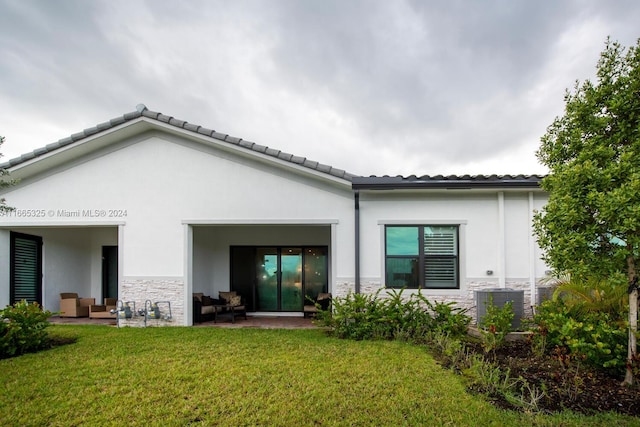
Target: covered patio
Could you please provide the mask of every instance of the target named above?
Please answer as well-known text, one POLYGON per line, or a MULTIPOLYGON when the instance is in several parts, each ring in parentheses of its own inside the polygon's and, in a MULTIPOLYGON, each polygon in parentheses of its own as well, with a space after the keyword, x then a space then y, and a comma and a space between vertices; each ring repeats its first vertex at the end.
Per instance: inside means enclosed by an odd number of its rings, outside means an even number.
POLYGON ((118 263, 119 228, 118 224, 94 224, 90 226, 77 224, 57 224, 43 227, 27 226, 13 226, 0 229, 0 240, 7 241, 3 248, 6 252, 0 256, 10 274, 2 277, 0 281, 7 280, 1 286, 10 291, 4 296, 7 300, 0 299, 3 305, 11 304, 21 299, 39 302, 44 308, 53 312, 60 311, 60 293, 76 293, 81 297, 94 297, 97 304, 102 304, 103 299, 107 297, 118 298, 118 263))
POLYGON ((248 312, 255 315, 268 314, 272 317, 279 313, 293 315, 302 314, 304 304, 308 304, 308 298, 315 299, 321 292, 330 292, 333 277, 332 258, 334 252, 332 236, 336 225, 326 221, 310 222, 283 224, 192 224, 190 275, 191 292, 218 298, 219 292, 234 291, 241 295, 248 312))

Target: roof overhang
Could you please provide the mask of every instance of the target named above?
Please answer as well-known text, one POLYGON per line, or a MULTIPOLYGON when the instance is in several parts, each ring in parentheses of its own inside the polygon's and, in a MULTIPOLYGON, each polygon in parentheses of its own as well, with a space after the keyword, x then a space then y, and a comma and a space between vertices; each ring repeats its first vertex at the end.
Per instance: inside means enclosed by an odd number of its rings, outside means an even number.
POLYGON ((120 141, 128 140, 149 131, 154 128, 153 124, 141 118, 138 118, 102 131, 98 133, 75 140, 62 140, 12 160, 3 165, 10 173, 9 178, 20 180, 44 173, 83 158, 118 143, 120 141))
POLYGON ((444 177, 440 176, 432 177, 428 176, 420 177, 405 177, 399 176, 393 177, 387 176, 379 177, 375 176, 367 177, 356 177, 352 178, 352 189, 357 190, 483 190, 481 189, 489 190, 514 189, 535 191, 536 190, 542 190, 540 184, 542 177, 536 175, 526 176, 523 175, 513 176, 508 175, 502 176, 493 175, 489 176, 477 175, 479 176, 450 176, 444 177))
POLYGON ((90 129, 41 148, 0 165, 9 171, 11 179, 24 180, 47 172, 82 159, 110 149, 118 149, 120 143, 133 140, 146 134, 171 135, 218 149, 224 152, 231 153, 239 157, 252 160, 327 183, 347 191, 351 185, 350 179, 351 175, 335 168, 286 153, 260 146, 254 143, 225 135, 219 136, 213 131, 199 127, 194 131, 183 123, 181 126, 151 117, 140 115, 117 123, 112 123, 97 132, 90 129))

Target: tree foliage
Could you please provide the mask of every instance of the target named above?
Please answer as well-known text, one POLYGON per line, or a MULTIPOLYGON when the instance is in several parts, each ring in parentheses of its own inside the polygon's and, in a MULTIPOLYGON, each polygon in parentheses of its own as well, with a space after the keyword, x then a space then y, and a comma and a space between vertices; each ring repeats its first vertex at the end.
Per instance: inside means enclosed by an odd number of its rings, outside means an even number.
MULTIPOLYGON (((640 253, 640 40, 632 47, 625 49, 619 43, 608 40, 597 64, 596 81, 576 82, 574 89, 565 93, 565 115, 556 118, 547 130, 537 154, 540 161, 549 168, 550 174, 542 180, 542 186, 549 194, 549 203, 534 217, 534 228, 541 246, 545 252, 545 261, 558 271, 581 277, 594 276, 606 278, 626 287, 624 275, 629 283, 635 284, 640 253)), ((632 350, 635 355, 635 340, 632 350)))
POLYGON ((640 42, 626 52, 619 44, 607 41, 606 49, 602 53, 597 68, 597 82, 576 83, 574 90, 565 95, 565 115, 555 119, 543 137, 541 146, 537 154, 540 161, 550 168, 550 173, 542 182, 542 187, 549 192, 549 203, 535 219, 535 228, 541 245, 545 250, 546 261, 559 271, 570 271, 574 274, 593 274, 610 275, 624 270, 628 255, 637 256, 640 248, 640 42))
POLYGON ((569 313, 578 316, 583 316, 588 313, 606 313, 616 320, 623 320, 627 305, 626 301, 627 295, 627 287, 624 283, 620 283, 608 278, 595 277, 577 278, 574 277, 567 280, 558 280, 555 285, 555 291, 553 295, 553 301, 567 307, 569 313))

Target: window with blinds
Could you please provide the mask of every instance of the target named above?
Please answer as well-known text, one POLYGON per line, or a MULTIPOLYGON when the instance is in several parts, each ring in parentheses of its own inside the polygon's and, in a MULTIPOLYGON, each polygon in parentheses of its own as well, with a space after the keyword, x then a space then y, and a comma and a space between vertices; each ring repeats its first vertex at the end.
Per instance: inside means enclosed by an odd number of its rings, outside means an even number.
POLYGON ((385 232, 386 286, 394 288, 431 288, 436 289, 459 288, 458 265, 458 226, 444 226, 414 225, 412 226, 387 226, 385 232))
POLYGON ((454 288, 458 286, 457 271, 457 257, 458 253, 457 236, 457 227, 451 226, 424 226, 424 263, 425 287, 440 288, 454 288))

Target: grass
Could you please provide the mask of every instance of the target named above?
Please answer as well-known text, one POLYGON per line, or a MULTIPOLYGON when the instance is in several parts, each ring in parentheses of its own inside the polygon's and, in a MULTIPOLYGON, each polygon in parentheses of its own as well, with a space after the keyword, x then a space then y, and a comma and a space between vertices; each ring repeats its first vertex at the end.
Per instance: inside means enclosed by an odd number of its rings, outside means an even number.
POLYGON ((51 335, 78 338, 77 342, 42 352, 0 361, 0 426, 149 425, 216 425, 225 426, 258 425, 393 426, 404 425, 473 426, 574 425, 640 425, 637 419, 610 414, 589 417, 568 413, 553 415, 529 415, 499 410, 478 396, 468 394, 460 377, 439 367, 423 348, 399 342, 338 340, 325 336, 321 330, 267 330, 200 328, 151 328, 147 329, 57 325, 50 327, 51 335))

